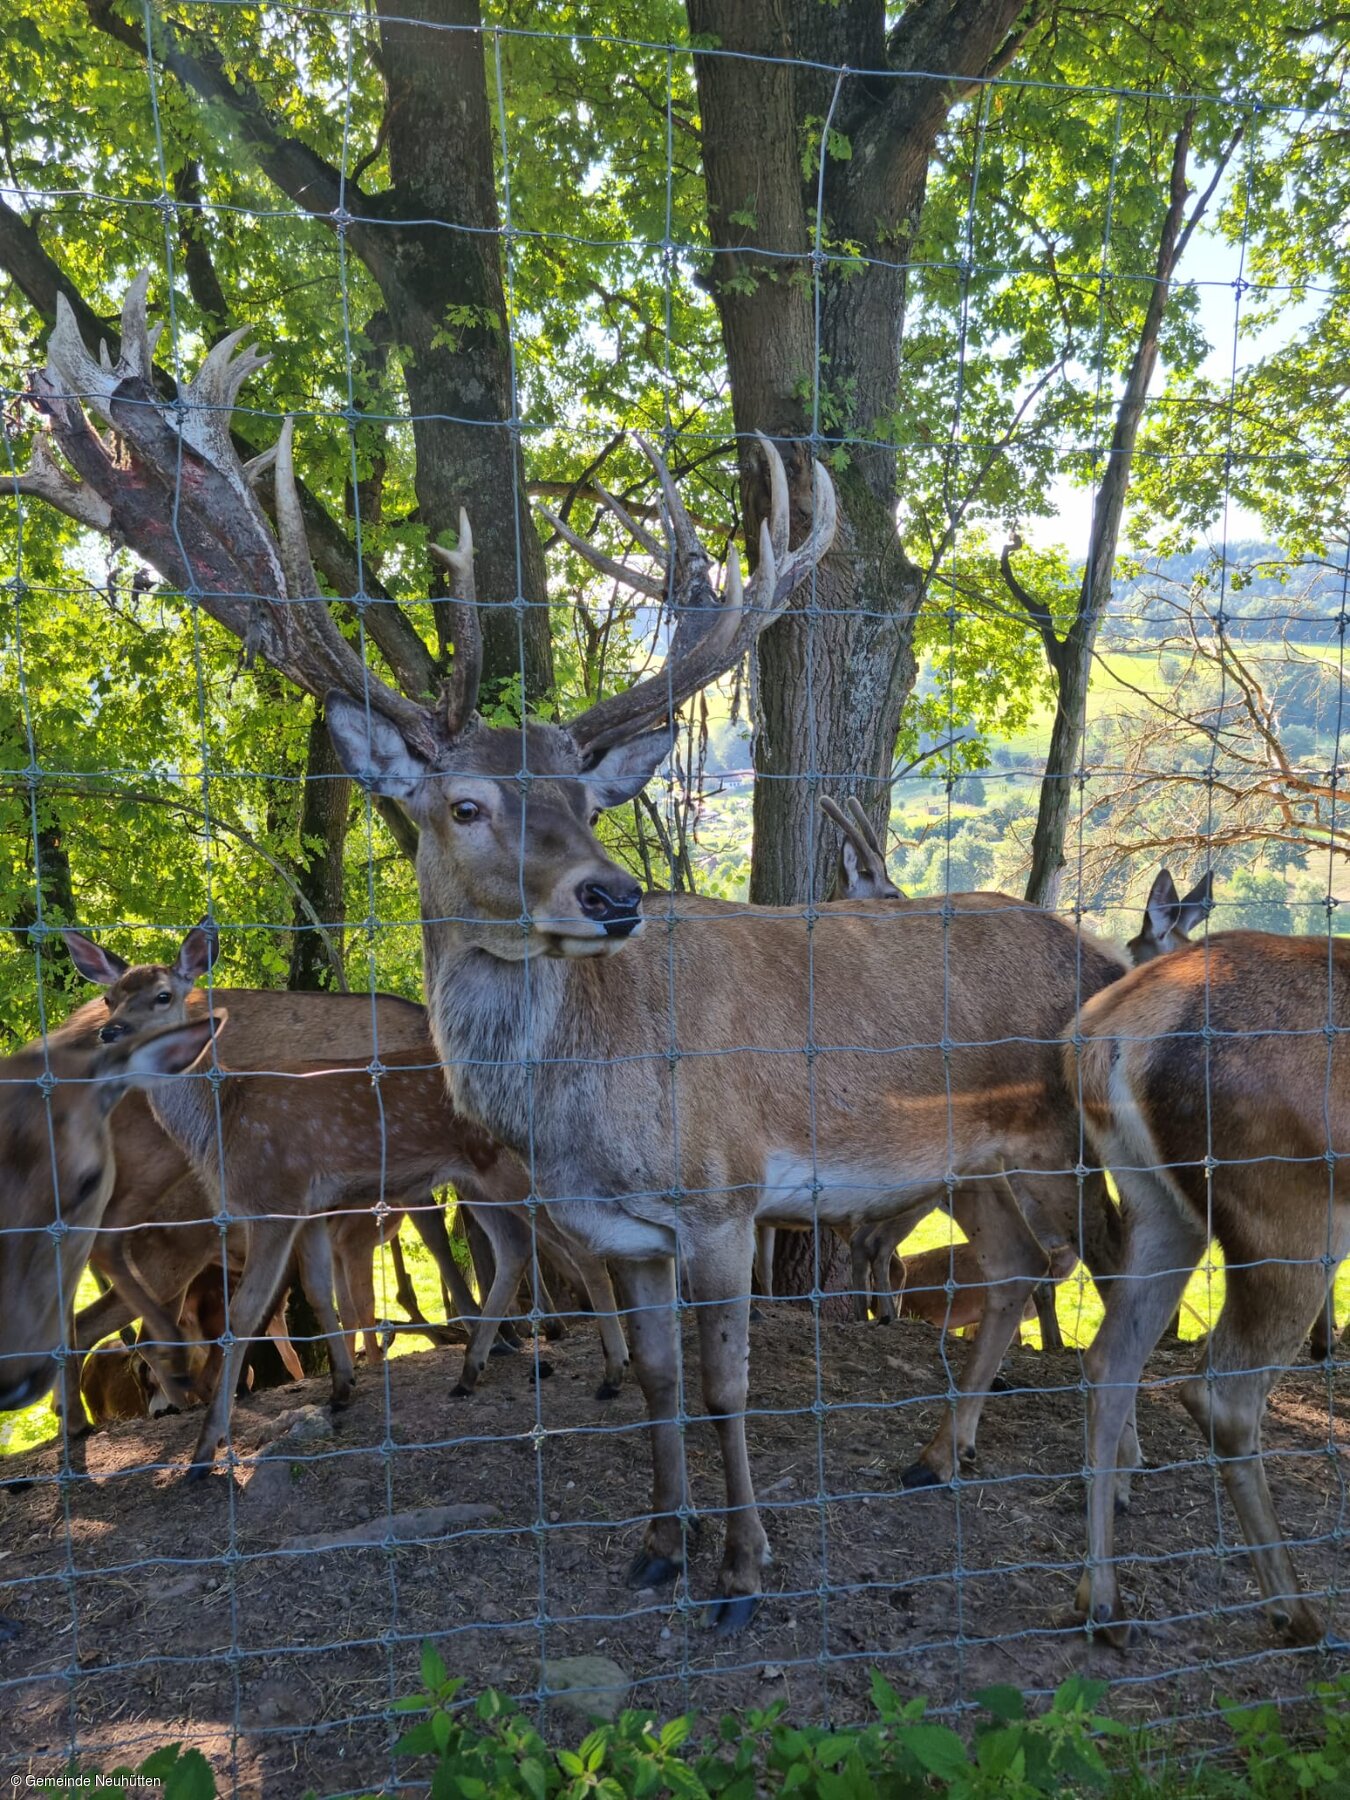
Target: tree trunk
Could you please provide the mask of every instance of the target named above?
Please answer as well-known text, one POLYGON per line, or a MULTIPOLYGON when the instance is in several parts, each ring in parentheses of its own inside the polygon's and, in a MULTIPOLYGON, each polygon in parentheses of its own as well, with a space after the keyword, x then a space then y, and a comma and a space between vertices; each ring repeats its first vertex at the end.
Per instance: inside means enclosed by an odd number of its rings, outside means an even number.
POLYGON ((316 706, 310 728, 300 834, 298 885, 307 904, 328 929, 329 944, 313 926, 311 915, 297 899, 294 909, 294 928, 287 986, 294 991, 342 987, 342 937, 345 920, 345 845, 350 813, 351 785, 335 755, 321 710, 316 706))
POLYGON ((1175 269, 1242 135, 1236 130, 1188 220, 1185 215, 1188 160, 1195 109, 1188 112, 1174 142, 1168 206, 1160 231, 1154 278, 1131 365, 1118 406, 1104 474, 1095 499, 1088 553, 1074 617, 1062 640, 1045 605, 1027 593, 1012 573, 1010 556, 1018 541, 1004 549, 1001 564, 1006 584, 1037 626, 1057 686, 1056 714, 1040 794, 1026 898, 1036 905, 1055 906, 1065 865, 1065 845, 1084 736, 1092 660, 1101 623, 1112 596, 1114 565, 1132 469, 1133 453, 1158 358, 1160 338, 1175 269))
POLYGON ((494 146, 478 0, 379 0, 380 34, 388 96, 386 119, 391 188, 365 205, 389 235, 387 271, 378 275, 396 341, 402 345, 416 451, 415 486, 421 517, 433 531, 456 527, 460 505, 468 507, 474 523, 478 598, 494 604, 482 612, 485 695, 523 670, 527 694, 540 695, 553 683, 544 553, 530 515, 512 390, 510 330, 501 265, 494 146), (528 608, 522 616, 511 603, 519 596, 528 608))
MULTIPOLYGON (((979 74, 1019 11, 1015 0, 926 5, 901 19, 887 46, 884 7, 872 0, 686 0, 691 32, 735 55, 695 56, 713 257, 712 286, 723 327, 737 433, 745 444, 755 430, 792 444, 787 453, 796 536, 810 512, 810 441, 845 446, 835 470, 841 519, 833 550, 786 618, 760 639, 751 900, 796 905, 826 893, 834 861, 815 825, 817 793, 856 794, 878 828, 889 812, 889 776, 901 709, 916 676, 912 637, 925 580, 900 543, 895 521, 896 457, 886 441, 898 398, 907 276, 904 256, 922 208, 931 153, 957 89, 950 83, 897 79, 892 68, 979 74), (803 150, 821 137, 826 116, 849 152, 825 157, 823 190, 814 168, 803 175, 803 150), (842 240, 858 247, 857 264, 814 253, 842 240), (810 63, 851 69, 842 82, 810 63)), ((759 472, 742 477, 748 543, 754 547, 767 499, 759 472)))
MULTIPOLYGON (((780 1229, 776 1235, 773 1269, 775 1303, 786 1301, 807 1305, 817 1279, 815 1234, 808 1230, 780 1229)), ((819 1242, 819 1282, 822 1293, 821 1316, 833 1320, 849 1320, 852 1316, 850 1255, 848 1247, 839 1236, 827 1228, 821 1226, 819 1242)))

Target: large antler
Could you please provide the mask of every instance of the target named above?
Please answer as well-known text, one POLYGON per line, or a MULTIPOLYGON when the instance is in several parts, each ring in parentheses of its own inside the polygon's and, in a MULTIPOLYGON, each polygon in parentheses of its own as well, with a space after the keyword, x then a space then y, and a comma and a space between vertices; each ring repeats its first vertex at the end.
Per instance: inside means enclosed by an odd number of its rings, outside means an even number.
POLYGON ((747 586, 742 586, 738 554, 733 547, 727 559, 725 585, 720 595, 711 584, 712 559, 699 541, 664 460, 642 436, 636 439, 655 470, 664 496, 670 543, 663 547, 602 489, 602 497, 645 554, 666 566, 663 579, 615 561, 573 533, 558 517, 546 514, 557 531, 594 566, 649 597, 668 601, 676 623, 663 669, 628 690, 599 702, 572 720, 569 729, 585 758, 661 724, 680 704, 734 666, 768 625, 783 613, 793 592, 829 549, 836 530, 836 497, 827 471, 813 461, 813 520, 807 539, 789 553, 789 506, 787 474, 775 445, 759 435, 770 481, 770 513, 761 525, 758 565, 747 586))
POLYGON ((336 687, 361 701, 366 696, 430 754, 436 748, 433 717, 372 674, 342 635, 320 595, 305 539, 292 462, 292 420, 286 420, 275 450, 244 468, 231 440, 230 419, 241 384, 269 360, 247 345, 245 330, 232 332, 208 352, 195 379, 168 400, 156 386, 153 358, 161 327, 146 324, 147 271, 128 289, 122 312, 120 353, 115 363, 103 343, 97 361, 87 350, 66 300, 60 295, 45 368, 31 375, 31 390, 47 417, 49 434, 74 475, 58 466, 49 443, 39 438, 29 469, 17 478, 18 492, 38 496, 83 525, 117 536, 259 655, 317 697, 336 687), (251 484, 275 462, 277 534, 271 530, 251 484), (91 423, 91 415, 115 436, 116 444, 91 423))

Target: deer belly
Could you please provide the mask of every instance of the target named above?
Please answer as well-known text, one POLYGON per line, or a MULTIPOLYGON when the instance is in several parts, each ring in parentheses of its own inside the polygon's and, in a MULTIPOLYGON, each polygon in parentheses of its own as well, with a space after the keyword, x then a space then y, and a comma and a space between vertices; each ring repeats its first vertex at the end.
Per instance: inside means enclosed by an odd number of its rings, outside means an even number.
POLYGON ((903 1209, 909 1199, 933 1185, 932 1178, 913 1180, 860 1163, 852 1165, 825 1158, 815 1161, 790 1153, 774 1153, 767 1160, 756 1217, 769 1222, 789 1224, 811 1224, 817 1219, 827 1223, 846 1223, 863 1218, 886 1218, 903 1209))
POLYGON ((637 1216, 616 1198, 580 1201, 548 1201, 545 1206, 549 1219, 560 1232, 598 1257, 625 1260, 643 1260, 674 1256, 676 1236, 670 1227, 658 1221, 637 1216))

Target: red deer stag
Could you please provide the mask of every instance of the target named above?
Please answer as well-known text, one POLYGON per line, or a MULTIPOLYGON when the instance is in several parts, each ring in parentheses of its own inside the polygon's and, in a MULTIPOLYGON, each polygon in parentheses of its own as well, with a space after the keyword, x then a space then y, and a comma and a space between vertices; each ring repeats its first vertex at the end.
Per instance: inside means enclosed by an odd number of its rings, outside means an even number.
MULTIPOLYGON (((1077 1188, 1079 1124, 1059 1058, 1058 1034, 1084 1000, 1120 973, 1118 964, 1059 919, 996 894, 803 913, 667 896, 644 933, 643 893, 594 836, 596 814, 637 795, 669 752, 672 711, 739 662, 827 551, 835 532, 834 492, 824 471, 801 458, 791 485, 777 450, 764 445, 756 570, 744 589, 733 554, 721 594, 670 477, 654 452, 673 542, 665 576, 640 575, 649 594, 671 604, 675 624, 663 670, 561 724, 490 728, 475 712, 481 654, 467 558, 451 554, 453 663, 437 704, 376 605, 365 617, 404 693, 361 662, 320 596, 304 537, 287 426, 275 449, 275 538, 228 435, 229 409, 256 359, 224 338, 171 411, 156 391, 141 283, 124 308, 120 359, 91 357, 63 303, 33 391, 74 475, 44 453, 12 484, 125 541, 261 656, 327 704, 328 725, 345 767, 416 822, 428 1013, 455 1107, 529 1162, 531 1185, 568 1241, 615 1266, 633 1325, 633 1357, 651 1416, 654 1515, 631 1575, 638 1585, 674 1577, 683 1563, 687 1506, 675 1296, 677 1255, 694 1298, 707 1412, 720 1440, 726 1479, 726 1543, 712 1620, 732 1632, 752 1615, 769 1546, 755 1504, 744 1433, 755 1218, 787 1223, 890 1216, 982 1177, 991 1300, 954 1409, 908 1478, 945 1481, 970 1455, 983 1397, 1044 1265, 1044 1251, 1021 1221, 1016 1190, 1025 1171, 1077 1188), (86 408, 115 429, 115 452, 90 428, 86 408)), ((667 548, 639 526, 640 546, 656 562, 667 548)))
POLYGON ((1116 1503, 1139 1459, 1133 1412, 1141 1372, 1209 1241, 1218 1239, 1225 1256, 1225 1304, 1181 1397, 1215 1456, 1250 1550, 1268 1616, 1298 1643, 1324 1639, 1323 1617, 1303 1594, 1276 1515, 1261 1460, 1263 1406, 1279 1371, 1293 1363, 1326 1294, 1328 1273, 1350 1249, 1350 1209, 1337 1184, 1338 1161, 1350 1150, 1350 943, 1236 932, 1222 934, 1140 969, 1087 1004, 1066 1035, 1066 1077, 1080 1097, 1088 1139, 1117 1182, 1124 1210, 1125 1246, 1120 1275, 1108 1290, 1105 1320, 1085 1359, 1089 1383, 1088 1563, 1078 1593, 1080 1612, 1121 1648, 1133 1636, 1122 1606, 1114 1550, 1116 1503))

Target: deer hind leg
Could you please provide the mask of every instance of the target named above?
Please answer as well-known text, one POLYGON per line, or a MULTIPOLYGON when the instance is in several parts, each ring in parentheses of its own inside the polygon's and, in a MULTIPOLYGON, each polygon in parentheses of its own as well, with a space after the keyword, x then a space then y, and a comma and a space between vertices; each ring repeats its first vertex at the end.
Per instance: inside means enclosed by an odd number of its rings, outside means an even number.
POLYGON ((1324 1303, 1313 1322, 1310 1335, 1310 1355, 1314 1361, 1325 1362, 1332 1360, 1336 1351, 1338 1339, 1338 1330, 1335 1312, 1335 1284, 1337 1271, 1333 1271, 1327 1284, 1324 1303))
POLYGON ((901 1482, 906 1489, 950 1482, 958 1468, 974 1463, 976 1433, 983 1406, 1003 1359, 1016 1334, 1030 1296, 1045 1265, 1045 1254, 1026 1224, 1013 1191, 1005 1177, 978 1183, 976 1205, 958 1189, 959 1221, 966 1232, 988 1287, 982 1320, 959 1384, 959 1396, 919 1458, 902 1473, 901 1482))
POLYGON ((870 1245, 866 1228, 859 1223, 848 1236, 850 1260, 851 1310, 855 1322, 869 1323, 871 1315, 871 1259, 868 1253, 870 1245))
POLYGON ((1087 1502, 1088 1564, 1077 1589, 1078 1613, 1122 1650, 1133 1640, 1134 1628, 1123 1617, 1113 1543, 1118 1494, 1139 1460, 1135 1408, 1142 1368, 1166 1327, 1206 1242, 1206 1235, 1161 1178, 1144 1168, 1117 1175, 1126 1210, 1125 1242, 1120 1270, 1102 1285, 1106 1319, 1083 1359, 1089 1387, 1087 1464, 1090 1471, 1087 1502))
MULTIPOLYGON (((221 1363, 209 1406, 185 1479, 192 1482, 209 1474, 218 1448, 226 1441, 233 1399, 249 1344, 267 1318, 286 1274, 287 1265, 300 1221, 294 1218, 265 1218, 251 1221, 248 1255, 243 1274, 229 1304, 229 1328, 232 1341, 221 1363)), ((316 1304, 315 1294, 309 1293, 311 1304, 316 1304)))
POLYGON ((661 1585, 677 1578, 685 1562, 685 1531, 681 1515, 689 1512, 683 1433, 678 1421, 682 1349, 676 1311, 677 1297, 674 1259, 659 1258, 616 1265, 620 1296, 625 1307, 634 1369, 647 1406, 653 1466, 652 1513, 642 1547, 627 1571, 629 1584, 636 1588, 661 1585))
POLYGON ((757 1223, 755 1229, 755 1292, 757 1297, 771 1300, 774 1296, 774 1261, 776 1246, 776 1226, 766 1223, 757 1223))
POLYGON ((354 1254, 349 1219, 334 1221, 338 1229, 338 1240, 332 1245, 333 1278, 338 1310, 348 1355, 354 1359, 362 1326, 374 1317, 373 1279, 370 1284, 369 1311, 365 1311, 365 1299, 360 1290, 359 1257, 354 1254))
POLYGON ((699 1335, 704 1405, 717 1433, 724 1468, 726 1495, 726 1533, 723 1559, 708 1620, 720 1637, 734 1635, 748 1624, 756 1608, 762 1585, 762 1569, 770 1557, 769 1543, 757 1510, 747 1448, 745 1422, 748 1393, 749 1337, 749 1294, 752 1276, 753 1242, 749 1228, 737 1222, 697 1233, 696 1250, 688 1264, 699 1335))
POLYGON ((867 1228, 866 1249, 869 1264, 868 1277, 873 1312, 879 1324, 891 1324, 898 1318, 898 1296, 903 1293, 905 1278, 904 1263, 896 1253, 900 1238, 899 1230, 887 1221, 867 1228))
POLYGON ((490 1247, 493 1272, 492 1286, 473 1325, 459 1380, 452 1392, 456 1397, 465 1397, 473 1391, 484 1370, 500 1329, 504 1330, 530 1256, 533 1236, 525 1219, 507 1209, 485 1205, 471 1215, 490 1247))
POLYGON ((1275 1628, 1296 1644, 1322 1642, 1326 1632, 1320 1612, 1304 1595, 1278 1520, 1266 1478, 1261 1447, 1261 1420, 1267 1396, 1282 1370, 1297 1360, 1309 1325, 1325 1297, 1325 1275, 1321 1262, 1230 1264, 1225 1271, 1225 1302, 1196 1375, 1181 1386, 1181 1399, 1218 1458, 1221 1476, 1243 1531, 1269 1617, 1275 1628))
MULTIPOLYGON (((328 1344, 331 1369, 331 1406, 339 1409, 350 1403, 355 1383, 354 1363, 348 1339, 341 1326, 333 1299, 334 1275, 331 1238, 326 1220, 313 1218, 300 1226, 297 1248, 299 1277, 328 1344)), ((374 1319, 374 1281, 369 1253, 353 1258, 349 1276, 356 1274, 358 1306, 370 1308, 361 1324, 374 1319)), ((263 1321, 259 1319, 249 1328, 252 1334, 263 1321)))
MULTIPOLYGON (((415 1203, 406 1202, 407 1213, 423 1243, 435 1261, 443 1285, 458 1317, 467 1324, 479 1318, 479 1307, 454 1255, 444 1208, 429 1194, 415 1203)), ((404 1270, 399 1279, 398 1298, 411 1318, 421 1316, 416 1311, 416 1297, 404 1270)), ((446 1332, 436 1340, 447 1343, 460 1341, 456 1334, 446 1332)), ((394 1239, 396 1273, 402 1269, 402 1255, 394 1239)))

